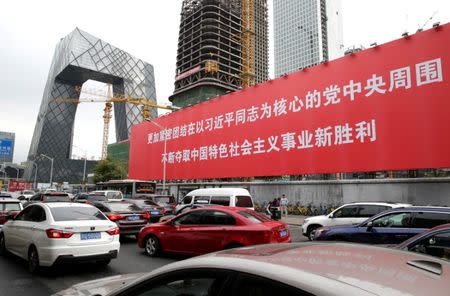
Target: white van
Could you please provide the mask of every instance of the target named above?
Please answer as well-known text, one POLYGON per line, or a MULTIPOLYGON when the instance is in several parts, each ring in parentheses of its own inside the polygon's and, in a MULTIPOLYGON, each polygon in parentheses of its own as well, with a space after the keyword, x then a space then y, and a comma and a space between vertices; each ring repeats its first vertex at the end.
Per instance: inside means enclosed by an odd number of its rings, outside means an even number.
POLYGON ((123 195, 121 191, 109 190, 97 190, 90 193, 96 195, 101 195, 105 196, 108 200, 109 201, 119 201, 123 200, 123 195))
POLYGON ((177 211, 185 205, 192 204, 210 204, 227 206, 234 207, 241 207, 249 209, 254 210, 254 206, 252 198, 248 190, 241 188, 206 188, 202 189, 197 189, 189 192, 177 206, 176 209, 177 211))

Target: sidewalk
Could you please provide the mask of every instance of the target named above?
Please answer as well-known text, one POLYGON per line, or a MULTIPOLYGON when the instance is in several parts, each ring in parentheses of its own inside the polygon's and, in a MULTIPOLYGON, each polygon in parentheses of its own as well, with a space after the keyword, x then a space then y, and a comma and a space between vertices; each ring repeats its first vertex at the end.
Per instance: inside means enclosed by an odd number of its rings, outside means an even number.
POLYGON ((297 215, 288 215, 287 217, 283 216, 281 220, 282 221, 290 225, 294 225, 299 226, 303 224, 303 222, 306 217, 305 216, 297 215))

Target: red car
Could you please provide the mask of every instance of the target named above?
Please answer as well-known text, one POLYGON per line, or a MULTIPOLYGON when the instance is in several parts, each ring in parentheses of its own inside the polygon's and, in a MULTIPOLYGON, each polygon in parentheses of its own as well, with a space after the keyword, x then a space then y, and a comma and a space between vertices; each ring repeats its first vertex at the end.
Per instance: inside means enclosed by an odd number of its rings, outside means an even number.
POLYGON ((9 216, 13 215, 14 216, 18 214, 23 208, 23 207, 20 201, 16 199, 8 198, 0 198, 0 227, 7 221, 9 216))
POLYGON ((285 223, 272 220, 265 216, 248 209, 218 206, 197 209, 179 215, 167 222, 153 224, 145 227, 141 230, 138 236, 138 244, 140 248, 144 248, 145 252, 148 256, 155 256, 163 252, 170 253, 177 253, 189 255, 198 255, 231 248, 261 244, 274 243, 286 243, 291 242, 290 234, 286 227, 285 223))

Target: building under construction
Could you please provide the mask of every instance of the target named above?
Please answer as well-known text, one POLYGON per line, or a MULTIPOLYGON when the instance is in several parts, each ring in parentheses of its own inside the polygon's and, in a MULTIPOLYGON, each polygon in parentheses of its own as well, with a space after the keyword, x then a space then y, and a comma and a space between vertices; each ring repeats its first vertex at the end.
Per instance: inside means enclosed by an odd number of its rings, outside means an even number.
POLYGON ((170 99, 175 106, 186 107, 208 99, 241 89, 244 75, 251 76, 251 84, 259 83, 268 80, 268 23, 267 0, 183 0, 177 58, 175 85, 175 90, 170 99), (243 43, 246 32, 251 44, 251 55, 243 55, 243 43), (251 20, 251 29, 245 28, 245 20, 243 23, 243 7, 250 8, 247 20, 251 20), (249 59, 252 64, 251 72, 246 71, 242 63, 249 59))

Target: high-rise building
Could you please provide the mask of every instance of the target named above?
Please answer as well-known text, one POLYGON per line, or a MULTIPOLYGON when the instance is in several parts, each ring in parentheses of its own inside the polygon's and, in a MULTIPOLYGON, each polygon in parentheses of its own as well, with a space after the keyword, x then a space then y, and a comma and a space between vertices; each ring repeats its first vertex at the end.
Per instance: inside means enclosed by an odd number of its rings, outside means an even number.
MULTIPOLYGON (((175 84, 175 90, 170 99, 175 106, 184 107, 230 92, 241 89, 242 54, 241 44, 242 28, 242 13, 241 6, 242 0, 184 0, 182 6, 177 58, 175 84)), ((268 80, 268 25, 267 0, 254 0, 255 6, 254 20, 255 40, 255 83, 262 82, 268 80)))
MULTIPOLYGON (((75 117, 77 110, 77 104, 59 101, 58 99, 73 98, 79 98, 80 94, 77 89, 90 79, 98 81, 112 85, 114 97, 121 96, 139 98, 155 98, 156 96, 153 66, 108 43, 77 28, 57 44, 41 103, 29 152, 27 168, 25 172, 25 178, 30 179, 36 174, 38 182, 48 182, 50 174, 53 182, 61 182, 80 183, 84 178, 84 166, 87 165, 86 172, 91 172, 97 162, 71 159, 75 117)), ((128 139, 133 125, 142 122, 142 111, 139 106, 126 103, 114 103, 114 114, 117 141, 123 141, 128 139)), ((157 117, 157 110, 151 109, 151 117, 157 117)))
POLYGON ((319 64, 324 61, 333 60, 343 55, 343 34, 341 0, 274 0, 275 71, 276 77, 295 72, 304 68, 319 64))

